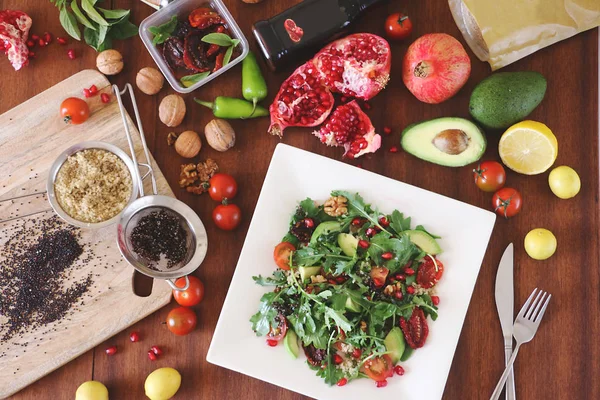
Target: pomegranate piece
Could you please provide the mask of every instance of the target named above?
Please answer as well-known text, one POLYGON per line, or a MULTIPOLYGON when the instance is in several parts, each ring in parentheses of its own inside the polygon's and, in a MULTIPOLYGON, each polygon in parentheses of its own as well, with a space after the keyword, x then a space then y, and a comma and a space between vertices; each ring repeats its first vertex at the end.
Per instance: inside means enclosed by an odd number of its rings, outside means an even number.
POLYGON ((471 70, 471 63, 469 57, 461 43, 453 37, 444 33, 425 34, 411 44, 404 57, 403 64, 403 81, 411 93, 420 101, 431 104, 437 104, 447 100, 456 94, 468 80, 471 70))
POLYGON ((299 126, 312 127, 321 124, 331 112, 334 102, 333 96, 327 87, 321 84, 318 79, 318 73, 314 65, 309 61, 295 70, 291 76, 284 82, 270 107, 271 124, 268 130, 270 134, 282 136, 285 128, 291 126, 299 126))
POLYGON ((303 37, 304 33, 303 29, 297 26, 295 22, 291 19, 286 19, 284 22, 284 27, 289 36, 292 41, 296 43, 300 41, 303 37))
POLYGON ((32 19, 24 12, 11 10, 4 10, 0 12, 0 40, 11 64, 15 70, 19 70, 28 64, 29 50, 27 46, 27 40, 32 23, 32 19))
POLYGON ((381 136, 376 134, 373 126, 369 118, 361 109, 356 100, 340 106, 339 106, 321 128, 313 133, 324 143, 331 146, 344 146, 345 150, 344 156, 350 158, 357 158, 367 153, 373 153, 381 147, 381 136))
POLYGON ((389 44, 385 39, 373 34, 357 33, 335 41, 326 46, 314 57, 313 62, 320 74, 321 81, 333 91, 365 100, 369 100, 380 92, 386 85, 389 80, 389 76, 391 65, 391 52, 389 44))

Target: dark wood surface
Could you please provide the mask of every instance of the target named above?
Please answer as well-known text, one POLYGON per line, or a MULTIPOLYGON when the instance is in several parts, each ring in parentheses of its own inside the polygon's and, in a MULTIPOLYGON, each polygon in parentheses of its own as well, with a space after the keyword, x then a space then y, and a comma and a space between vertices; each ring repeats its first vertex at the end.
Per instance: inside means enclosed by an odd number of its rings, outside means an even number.
MULTIPOLYGON (((515 242, 515 308, 519 308, 534 287, 540 287, 552 293, 554 297, 535 340, 523 347, 515 366, 517 394, 520 399, 600 399, 600 342, 596 339, 600 331, 598 221, 598 34, 595 29, 547 48, 504 69, 508 71, 537 70, 549 79, 546 98, 530 117, 548 124, 558 137, 559 153, 556 165, 571 165, 581 175, 582 191, 574 200, 559 200, 549 191, 546 174, 529 177, 508 171, 508 185, 520 190, 524 198, 523 212, 512 220, 498 219, 472 298, 445 391, 445 399, 487 399, 504 367, 502 339, 493 296, 496 268, 506 244, 515 242), (558 240, 558 252, 547 262, 532 261, 523 251, 524 234, 536 227, 552 229, 558 240)), ((79 384, 91 378, 105 383, 112 399, 144 399, 143 381, 149 372, 160 366, 176 367, 184 378, 176 399, 298 399, 302 396, 207 363, 205 357, 274 147, 280 141, 266 133, 268 119, 232 122, 239 138, 234 149, 219 154, 205 145, 198 158, 214 157, 224 171, 235 176, 240 186, 236 201, 245 213, 242 225, 233 233, 218 231, 210 220, 214 203, 207 196, 195 197, 176 187, 181 160, 165 140, 170 129, 158 121, 158 101, 174 91, 166 85, 156 97, 138 93, 138 99, 151 150, 178 197, 194 208, 207 226, 210 244, 207 258, 196 274, 206 283, 206 299, 196 308, 200 326, 187 337, 175 337, 162 324, 172 305, 159 311, 15 395, 14 399, 72 399, 79 384), (164 348, 164 356, 154 364, 147 359, 146 349, 155 344, 164 348), (132 345, 128 340, 130 331, 140 331, 143 341, 132 345), (116 344, 121 350, 115 357, 106 357, 103 349, 116 344)), ((407 90, 401 81, 400 64, 408 43, 392 44, 393 58, 391 81, 387 89, 371 101, 370 115, 376 128, 393 127, 393 135, 384 138, 383 149, 373 156, 360 160, 363 168, 488 209, 492 196, 478 190, 472 182, 470 168, 446 168, 420 161, 405 153, 389 154, 389 146, 398 145, 399 133, 407 124, 434 117, 451 116, 468 117, 468 97, 475 84, 490 73, 489 65, 479 62, 469 50, 474 70, 465 88, 449 102, 434 106, 420 103, 407 90)), ((79 57, 69 61, 66 48, 57 44, 36 51, 37 57, 26 69, 15 73, 5 59, 0 60, 0 113, 10 109, 82 69, 95 68, 95 52, 84 44, 71 42, 79 57)), ((421 2, 392 2, 370 12, 354 29, 383 35, 383 20, 392 10, 411 14, 416 29, 411 39, 430 32, 447 32, 463 41, 450 15, 445 0, 421 2)), ((240 67, 235 69, 187 97, 188 114, 177 132, 190 129, 202 132, 212 115, 192 102, 193 95, 207 99, 220 95, 241 96, 240 67)), ((65 35, 59 25, 58 12, 47 0, 0 0, 0 9, 20 9, 30 14, 34 21, 32 32, 65 35)), ((245 4, 238 0, 224 0, 255 49, 250 29, 252 22, 280 12, 292 2, 283 0, 267 0, 257 5, 245 4)), ((124 55, 125 69, 110 80, 120 85, 134 81, 138 69, 155 64, 138 38, 115 43, 124 55)), ((283 142, 339 160, 342 151, 324 146, 306 130, 288 130, 283 142)), ((112 8, 131 8, 133 19, 138 24, 154 10, 137 1, 109 0, 112 8)), ((271 100, 290 71, 267 75, 271 100)), ((487 159, 497 159, 498 134, 489 133, 487 159)), ((250 329, 244 324, 235 329, 250 329)))

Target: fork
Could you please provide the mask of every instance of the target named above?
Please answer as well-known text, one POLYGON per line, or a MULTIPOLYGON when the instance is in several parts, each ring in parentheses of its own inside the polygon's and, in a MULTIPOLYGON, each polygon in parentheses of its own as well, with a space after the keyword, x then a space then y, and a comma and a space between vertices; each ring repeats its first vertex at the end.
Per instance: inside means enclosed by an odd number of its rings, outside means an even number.
POLYGON ((519 312, 514 324, 513 331, 513 335, 516 341, 516 346, 498 383, 489 400, 496 400, 499 398, 517 355, 521 345, 532 340, 536 333, 549 302, 552 296, 546 292, 535 288, 519 312))

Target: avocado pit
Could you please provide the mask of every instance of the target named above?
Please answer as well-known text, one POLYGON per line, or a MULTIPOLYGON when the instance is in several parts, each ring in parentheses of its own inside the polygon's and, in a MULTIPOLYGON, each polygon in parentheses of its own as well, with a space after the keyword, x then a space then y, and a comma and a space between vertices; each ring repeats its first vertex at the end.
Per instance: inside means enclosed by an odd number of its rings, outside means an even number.
POLYGON ((469 145, 469 137, 463 130, 457 129, 447 129, 440 132, 433 138, 432 143, 438 150, 450 155, 458 155, 465 151, 469 145))

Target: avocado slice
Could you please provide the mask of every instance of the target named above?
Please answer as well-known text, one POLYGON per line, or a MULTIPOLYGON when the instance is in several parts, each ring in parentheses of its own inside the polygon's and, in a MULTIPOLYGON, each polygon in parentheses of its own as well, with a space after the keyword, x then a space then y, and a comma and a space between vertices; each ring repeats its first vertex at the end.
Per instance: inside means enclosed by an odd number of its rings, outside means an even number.
POLYGON ((337 240, 339 245, 345 255, 353 258, 356 254, 359 239, 348 233, 339 233, 337 240))
POLYGON ((311 245, 315 244, 319 236, 333 232, 340 231, 341 229, 341 223, 334 221, 327 221, 319 224, 316 228, 311 237, 310 242, 311 245))
POLYGON ((322 266, 311 266, 309 267, 299 267, 298 269, 300 274, 301 280, 302 281, 308 279, 312 276, 319 274, 321 267, 322 266))
POLYGON ((345 304, 345 308, 349 311, 353 312, 357 312, 357 313, 361 311, 359 304, 354 301, 351 297, 347 297, 346 303, 345 304))
POLYGON ((526 118, 542 101, 546 93, 547 83, 543 75, 537 72, 529 71, 522 72, 503 72, 493 74, 480 82, 473 91, 470 98, 469 110, 474 119, 485 127, 493 129, 504 129, 526 118))
POLYGON ((471 121, 461 118, 446 117, 434 119, 411 125, 402 132, 401 145, 405 151, 421 159, 444 166, 455 167, 465 166, 480 159, 485 152, 487 143, 484 133, 471 121))
POLYGON ((289 354, 295 359, 298 357, 299 351, 298 339, 297 335, 293 330, 289 329, 288 330, 283 340, 284 342, 284 346, 288 353, 289 354))
POLYGON ((414 349, 408 346, 407 345, 400 359, 400 361, 404 362, 406 361, 412 356, 414 349))
POLYGON ((406 344, 403 333, 399 327, 393 327, 390 331, 386 336, 384 340, 384 344, 388 353, 391 358, 393 363, 396 364, 401 358, 404 352, 405 352, 406 344))
POLYGON ((404 232, 409 236, 411 242, 427 253, 433 255, 439 254, 443 251, 435 239, 425 232, 417 230, 409 230, 404 232))

